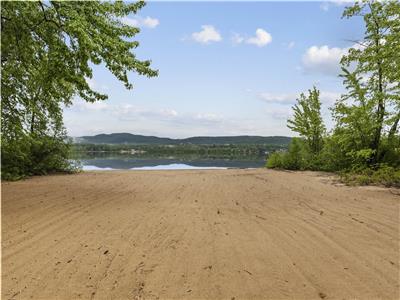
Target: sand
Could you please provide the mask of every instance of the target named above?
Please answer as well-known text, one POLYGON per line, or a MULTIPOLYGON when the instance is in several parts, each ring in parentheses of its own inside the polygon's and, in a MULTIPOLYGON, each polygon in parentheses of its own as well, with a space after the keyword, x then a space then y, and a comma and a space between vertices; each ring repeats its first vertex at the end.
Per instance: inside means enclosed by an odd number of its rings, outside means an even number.
POLYGON ((251 170, 136 171, 87 172, 75 175, 62 175, 39 177, 12 183, 2 183, 2 299, 356 299, 399 299, 399 190, 380 188, 349 187, 336 184, 326 175, 309 172, 288 172, 257 169, 251 170))

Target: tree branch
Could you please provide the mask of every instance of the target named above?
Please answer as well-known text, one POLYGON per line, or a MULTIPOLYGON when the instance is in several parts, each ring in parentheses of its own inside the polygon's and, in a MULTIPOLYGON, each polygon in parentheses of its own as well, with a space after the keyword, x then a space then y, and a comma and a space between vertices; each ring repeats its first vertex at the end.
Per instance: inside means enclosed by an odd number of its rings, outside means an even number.
POLYGON ((43 3, 40 1, 38 2, 40 6, 43 13, 44 19, 46 21, 54 24, 60 29, 64 28, 62 26, 52 19, 48 19, 46 13, 43 3))

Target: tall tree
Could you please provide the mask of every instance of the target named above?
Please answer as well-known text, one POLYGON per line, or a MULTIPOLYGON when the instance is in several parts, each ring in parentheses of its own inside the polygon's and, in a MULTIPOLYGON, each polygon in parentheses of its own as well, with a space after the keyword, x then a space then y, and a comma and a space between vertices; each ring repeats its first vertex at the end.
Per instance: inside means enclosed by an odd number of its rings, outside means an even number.
POLYGON ((369 97, 367 89, 361 80, 361 77, 357 77, 357 74, 349 72, 347 69, 343 68, 341 77, 344 77, 344 84, 347 90, 347 94, 342 95, 336 102, 332 110, 334 119, 336 120, 336 125, 333 130, 334 138, 343 154, 342 160, 349 159, 351 163, 353 157, 357 156, 359 151, 362 151, 363 155, 368 154, 367 160, 371 158, 373 150, 370 148, 375 135, 374 121, 372 123, 371 118, 374 114, 375 104, 369 97))
POLYGON ((321 151, 323 144, 323 137, 326 130, 321 115, 321 111, 320 92, 314 86, 313 89, 308 91, 307 97, 304 93, 301 94, 299 99, 297 99, 297 104, 293 108, 294 114, 293 119, 288 119, 288 127, 299 134, 305 139, 312 153, 316 154, 321 151))
POLYGON ((14 2, 3 2, 1 8, 2 86, 4 117, 2 121, 6 124, 18 118, 21 109, 27 109, 33 112, 33 107, 41 101, 58 101, 69 105, 73 93, 90 102, 107 99, 107 95, 97 92, 90 87, 87 81, 93 74, 91 64, 104 64, 129 90, 133 87, 128 78, 128 72, 132 71, 141 75, 156 76, 158 72, 150 69, 150 61, 139 61, 131 50, 135 49, 139 44, 132 39, 140 29, 123 24, 120 19, 131 13, 135 13, 145 5, 143 1, 135 3, 87 1, 34 1, 14 2))
MULTIPOLYGON (((16 145, 15 141, 22 139, 27 135, 49 136, 62 132, 62 106, 71 104, 75 95, 89 102, 93 102, 107 99, 107 95, 97 92, 89 86, 88 81, 93 75, 92 66, 102 64, 129 89, 134 88, 128 77, 129 72, 150 77, 157 75, 157 71, 150 69, 150 61, 137 59, 133 51, 140 44, 133 39, 140 29, 124 24, 121 20, 131 14, 135 14, 146 4, 142 1, 134 3, 99 1, 6 1, 1 4, 1 89, 2 93, 1 118, 2 145, 16 145)), ((3 163, 8 159, 3 154, 3 163)))
POLYGON ((360 151, 366 148, 371 149, 371 158, 370 163, 374 164, 379 163, 382 153, 382 137, 386 135, 392 140, 398 129, 400 102, 400 3, 396 1, 379 1, 365 0, 345 9, 343 16, 347 18, 358 16, 363 17, 365 24, 365 35, 361 41, 356 41, 356 44, 342 60, 345 82, 349 92, 337 104, 334 110, 339 130, 346 132, 346 128, 358 131, 358 135, 352 137, 359 140, 361 145, 360 151), (362 120, 358 118, 363 111, 364 115, 362 120), (368 145, 364 144, 368 140, 368 145), (362 126, 360 122, 364 122, 362 126))

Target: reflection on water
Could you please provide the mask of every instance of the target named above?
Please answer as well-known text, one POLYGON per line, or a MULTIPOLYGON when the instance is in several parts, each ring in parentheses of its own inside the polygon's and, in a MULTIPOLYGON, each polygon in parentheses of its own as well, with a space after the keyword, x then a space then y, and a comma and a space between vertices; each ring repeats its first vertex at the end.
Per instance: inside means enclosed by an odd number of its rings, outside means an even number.
MULTIPOLYGON (((175 164, 159 165, 154 166, 136 167, 131 168, 128 170, 178 170, 197 169, 226 169, 226 167, 201 167, 193 166, 186 164, 177 164, 173 163, 175 164)), ((92 165, 83 165, 83 170, 89 171, 92 170, 115 170, 115 169, 108 167, 102 168, 92 165)))
POLYGON ((145 157, 125 155, 109 156, 102 154, 104 155, 91 157, 86 156, 82 157, 74 157, 74 160, 79 161, 82 166, 83 170, 151 170, 182 169, 214 169, 237 168, 255 168, 262 167, 266 164, 264 158, 254 158, 250 159, 236 158, 220 158, 198 157, 145 157))

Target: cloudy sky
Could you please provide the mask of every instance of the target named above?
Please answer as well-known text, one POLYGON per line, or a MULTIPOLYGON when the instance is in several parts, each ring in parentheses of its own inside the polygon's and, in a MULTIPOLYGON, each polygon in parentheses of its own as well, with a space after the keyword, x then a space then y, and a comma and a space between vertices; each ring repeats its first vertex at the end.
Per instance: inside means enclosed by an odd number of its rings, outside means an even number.
POLYGON ((172 137, 183 137, 203 135, 293 135, 286 126, 286 119, 291 115, 291 107, 300 93, 315 85, 321 90, 324 117, 328 125, 332 124, 328 108, 343 91, 341 81, 338 77, 340 57, 363 35, 362 19, 341 19, 345 0, 333 2, 195 2, 150 2, 136 15, 127 17, 122 21, 142 28, 137 38, 141 45, 135 52, 140 59, 151 59, 153 68, 159 69, 159 77, 150 79, 131 73, 130 78, 134 85, 134 90, 127 90, 102 66, 94 66, 94 77, 88 80, 93 89, 109 94, 109 100, 92 104, 76 99, 75 104, 64 111, 65 123, 69 135, 74 136, 119 132, 172 137))

